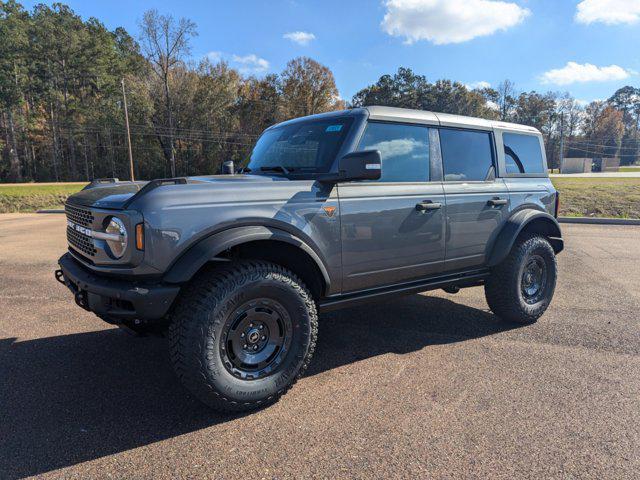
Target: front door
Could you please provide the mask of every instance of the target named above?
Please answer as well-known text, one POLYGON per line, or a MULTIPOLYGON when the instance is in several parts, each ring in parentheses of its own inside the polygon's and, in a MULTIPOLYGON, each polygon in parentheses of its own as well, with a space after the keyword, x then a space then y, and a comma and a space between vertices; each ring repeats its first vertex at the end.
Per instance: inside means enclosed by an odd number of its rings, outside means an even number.
POLYGON ((431 182, 429 128, 423 126, 376 122, 369 122, 359 146, 359 150, 380 150, 382 160, 382 178, 373 182, 357 181, 338 184, 338 193, 340 206, 343 275, 343 292, 350 292, 420 279, 442 271, 444 259, 444 216, 446 209, 443 187, 441 181, 431 182))

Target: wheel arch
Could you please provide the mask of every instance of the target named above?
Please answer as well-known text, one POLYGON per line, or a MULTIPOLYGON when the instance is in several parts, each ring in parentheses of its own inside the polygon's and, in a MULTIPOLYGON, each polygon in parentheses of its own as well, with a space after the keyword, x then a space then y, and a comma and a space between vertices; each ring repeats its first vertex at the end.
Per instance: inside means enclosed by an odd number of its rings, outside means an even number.
POLYGON ((550 242, 555 253, 560 253, 564 247, 561 230, 557 220, 551 215, 546 212, 534 209, 526 208, 518 211, 511 215, 494 240, 490 245, 487 257, 487 266, 492 267, 500 263, 506 257, 513 246, 517 238, 524 233, 537 233, 545 236, 550 242))
POLYGON ((175 261, 164 276, 164 281, 178 284, 187 282, 208 263, 230 261, 236 256, 274 261, 291 270, 302 278, 315 295, 325 295, 331 289, 331 278, 321 256, 305 241, 291 233, 272 226, 254 225, 248 226, 233 227, 206 237, 192 246, 175 261), (316 282, 312 275, 316 273, 319 277, 316 282))

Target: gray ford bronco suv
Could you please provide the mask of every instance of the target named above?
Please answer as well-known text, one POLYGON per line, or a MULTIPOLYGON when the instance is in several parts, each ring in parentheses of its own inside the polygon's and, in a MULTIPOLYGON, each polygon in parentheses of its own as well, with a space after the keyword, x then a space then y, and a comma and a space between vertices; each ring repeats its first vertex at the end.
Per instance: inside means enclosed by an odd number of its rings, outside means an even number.
POLYGON ((106 321, 139 331, 160 330, 169 337, 172 362, 181 381, 198 399, 217 409, 236 412, 274 403, 305 372, 315 348, 319 312, 439 288, 454 294, 459 288, 483 285, 490 309, 506 322, 534 323, 545 311, 553 296, 557 274, 555 255, 564 248, 557 219, 558 195, 548 177, 542 137, 536 128, 446 114, 384 107, 366 107, 294 119, 267 128, 257 142, 246 167, 228 174, 137 182, 97 181, 68 199, 66 206, 68 251, 60 258, 56 278, 71 290, 78 305, 106 321))

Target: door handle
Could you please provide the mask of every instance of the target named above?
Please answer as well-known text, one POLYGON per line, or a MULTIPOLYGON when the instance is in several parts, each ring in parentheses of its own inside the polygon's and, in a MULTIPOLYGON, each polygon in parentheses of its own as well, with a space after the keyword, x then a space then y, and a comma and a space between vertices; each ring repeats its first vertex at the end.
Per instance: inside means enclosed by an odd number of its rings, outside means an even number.
POLYGON ((487 204, 491 206, 502 206, 507 204, 509 200, 496 197, 489 200, 488 200, 487 204))
POLYGON ((417 204, 416 204, 415 208, 418 212, 423 213, 427 211, 440 209, 442 206, 442 204, 437 202, 428 201, 424 201, 417 204))

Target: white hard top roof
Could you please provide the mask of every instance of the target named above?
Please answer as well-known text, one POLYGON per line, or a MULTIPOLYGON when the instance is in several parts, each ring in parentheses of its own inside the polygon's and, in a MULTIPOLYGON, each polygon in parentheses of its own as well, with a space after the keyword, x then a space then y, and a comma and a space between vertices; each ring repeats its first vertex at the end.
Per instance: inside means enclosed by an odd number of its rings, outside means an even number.
POLYGON ((480 129, 489 130, 494 128, 539 134, 540 133, 536 128, 524 125, 505 122, 458 115, 392 107, 378 106, 369 106, 364 107, 369 113, 370 120, 392 121, 447 126, 452 127, 480 129))

